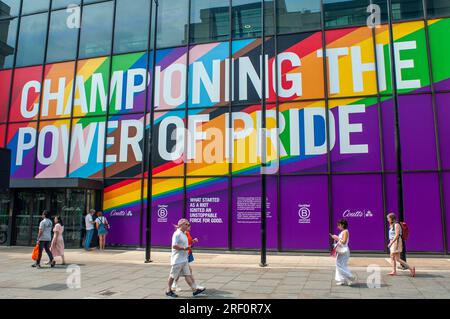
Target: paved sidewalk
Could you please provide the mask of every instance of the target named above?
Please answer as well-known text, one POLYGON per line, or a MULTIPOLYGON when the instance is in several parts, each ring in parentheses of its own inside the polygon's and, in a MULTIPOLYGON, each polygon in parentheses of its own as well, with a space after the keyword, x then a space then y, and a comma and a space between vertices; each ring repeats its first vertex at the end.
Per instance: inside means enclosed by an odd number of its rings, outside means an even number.
MULTIPOLYGON (((296 298, 378 298, 443 298, 450 299, 450 258, 411 258, 407 261, 417 267, 417 278, 409 278, 409 272, 399 271, 399 277, 390 277, 386 275, 390 270, 390 265, 384 256, 368 258, 356 256, 351 259, 350 266, 358 278, 358 283, 351 287, 334 285, 334 259, 326 256, 268 255, 269 267, 259 268, 259 255, 226 253, 218 254, 197 252, 194 266, 194 275, 198 283, 207 287, 207 295, 195 297, 216 299, 229 298, 296 298), (366 271, 368 265, 378 265, 381 270, 381 288, 368 288, 367 281, 374 275, 366 271)), ((66 250, 67 263, 79 265, 81 272, 81 289, 68 289, 66 282, 68 276, 67 267, 57 266, 53 269, 46 265, 41 269, 31 268, 31 248, 9 247, 0 247, 0 299, 9 298, 61 298, 65 299, 102 298, 124 299, 165 298, 164 293, 169 270, 169 253, 165 251, 152 252, 152 264, 143 264, 144 252, 133 250, 112 250, 101 253, 97 251, 66 250)), ((179 295, 186 298, 193 298, 185 282, 180 281, 182 290, 179 295)), ((43 264, 47 260, 44 253, 43 264)))

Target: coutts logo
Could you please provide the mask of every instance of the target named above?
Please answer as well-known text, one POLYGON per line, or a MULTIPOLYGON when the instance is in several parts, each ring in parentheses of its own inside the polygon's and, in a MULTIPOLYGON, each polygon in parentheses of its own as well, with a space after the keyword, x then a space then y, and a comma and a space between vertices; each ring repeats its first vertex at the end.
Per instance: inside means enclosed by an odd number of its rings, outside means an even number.
POLYGON ((133 213, 129 210, 114 210, 110 213, 110 217, 132 217, 133 215, 133 213))
POLYGON ((349 210, 344 211, 343 215, 341 215, 345 218, 369 218, 373 217, 373 213, 369 210, 360 210, 354 211, 347 209, 349 210))

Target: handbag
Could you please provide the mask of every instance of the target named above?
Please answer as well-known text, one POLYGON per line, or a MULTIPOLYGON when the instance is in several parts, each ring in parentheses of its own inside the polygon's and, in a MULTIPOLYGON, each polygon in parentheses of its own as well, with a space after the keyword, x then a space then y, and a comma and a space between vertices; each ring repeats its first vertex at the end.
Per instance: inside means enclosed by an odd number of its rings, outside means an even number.
POLYGON ((347 253, 348 249, 348 247, 346 246, 342 246, 338 244, 335 249, 337 254, 343 254, 347 253))
POLYGON ((39 253, 39 242, 34 248, 32 252, 32 260, 37 261, 39 253))

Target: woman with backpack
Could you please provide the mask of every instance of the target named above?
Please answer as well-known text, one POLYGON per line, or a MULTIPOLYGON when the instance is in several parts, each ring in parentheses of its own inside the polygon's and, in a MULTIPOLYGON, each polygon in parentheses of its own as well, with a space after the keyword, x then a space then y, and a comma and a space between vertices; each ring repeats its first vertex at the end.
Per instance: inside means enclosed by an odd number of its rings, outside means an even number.
POLYGON ((106 236, 108 233, 109 225, 108 221, 102 212, 98 212, 97 215, 98 216, 95 222, 98 233, 99 243, 99 250, 105 250, 106 236))
POLYGON ((397 221, 395 214, 391 213, 387 215, 387 220, 389 224, 389 239, 390 241, 388 247, 390 251, 390 256, 392 261, 393 271, 387 275, 393 276, 397 276, 396 268, 397 262, 398 262, 407 269, 409 269, 412 277, 415 277, 415 267, 412 267, 400 258, 400 256, 403 250, 403 245, 402 238, 403 232, 402 227, 397 221))

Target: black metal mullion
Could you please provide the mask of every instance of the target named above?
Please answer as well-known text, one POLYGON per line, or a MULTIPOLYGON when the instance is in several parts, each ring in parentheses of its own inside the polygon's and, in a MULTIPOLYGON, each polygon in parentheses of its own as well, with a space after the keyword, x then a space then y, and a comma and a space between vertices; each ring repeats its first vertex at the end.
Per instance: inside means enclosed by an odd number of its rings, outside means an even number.
MULTIPOLYGON (((115 34, 115 28, 116 14, 117 2, 116 0, 112 0, 113 6, 112 37, 110 50, 109 57, 110 61, 109 62, 108 87, 107 99, 106 104, 105 134, 104 138, 103 161, 103 167, 102 172, 103 182, 105 185, 106 175, 106 169, 107 145, 109 121, 109 112, 111 104, 111 81, 113 74, 113 59, 114 55, 113 55, 115 39, 114 40, 115 34)), ((102 203, 103 210, 104 209, 103 204, 104 206, 104 200, 102 203)))
MULTIPOLYGON (((388 213, 387 210, 386 177, 385 169, 384 156, 384 143, 383 136, 384 136, 382 112, 381 107, 382 107, 381 96, 379 81, 379 68, 377 48, 376 33, 375 28, 379 26, 374 26, 376 27, 372 27, 372 42, 374 54, 375 68, 376 83, 377 91, 377 107, 378 117, 380 152, 381 178, 382 192, 383 217, 384 229, 385 249, 384 247, 385 252, 388 252, 388 232, 387 227, 388 227, 386 218, 388 213)), ((370 0, 370 5, 374 4, 372 0, 370 0)))
POLYGON ((45 72, 47 64, 48 42, 50 28, 51 16, 51 9, 50 11, 53 0, 49 0, 49 7, 48 11, 46 35, 44 54, 42 69, 41 74, 41 78, 39 100, 39 105, 37 117, 36 131, 35 148, 34 153, 33 174, 33 178, 36 177, 38 161, 37 155, 39 143, 39 132, 41 119, 41 115, 44 89, 45 72))
POLYGON ((141 184, 140 207, 140 216, 139 243, 140 247, 143 247, 143 232, 142 228, 144 219, 144 192, 145 170, 147 161, 150 154, 151 150, 148 150, 148 136, 151 129, 152 123, 150 123, 150 128, 148 133, 146 130, 147 122, 148 100, 148 93, 149 89, 148 85, 149 79, 149 71, 150 65, 149 65, 151 46, 152 25, 153 21, 153 0, 149 0, 150 2, 149 11, 150 17, 148 30, 148 34, 146 54, 146 76, 144 80, 146 89, 145 94, 144 118, 143 127, 144 134, 143 143, 143 159, 141 165, 141 178, 140 176, 141 184))
POLYGON ((231 252, 233 250, 232 229, 233 212, 232 207, 233 209, 233 164, 232 166, 234 155, 234 142, 232 137, 233 121, 233 110, 232 110, 234 90, 234 81, 233 76, 234 72, 234 67, 233 43, 232 39, 233 27, 233 18, 232 1, 234 0, 228 0, 229 8, 229 63, 228 68, 229 74, 228 83, 229 81, 228 90, 229 88, 228 95, 229 102, 228 109, 229 115, 228 122, 228 126, 225 133, 225 138, 228 138, 228 143, 229 147, 227 156, 229 161, 228 166, 228 248, 231 252))
MULTIPOLYGON (((155 79, 156 71, 157 39, 158 14, 159 4, 158 0, 152 0, 151 7, 155 8, 154 23, 153 53, 152 60, 152 90, 150 108, 150 129, 149 152, 148 164, 147 181, 147 203, 146 212, 147 216, 146 223, 146 246, 145 263, 151 263, 151 225, 152 203, 152 192, 153 170, 153 155, 154 131, 155 97, 156 80, 155 79), (155 6, 152 5, 154 1, 155 6)), ((151 37, 151 33, 152 25, 150 25, 150 39, 151 37)), ((153 46, 149 42, 149 47, 153 46)), ((153 11, 152 16, 153 18, 153 11)))
POLYGON ((74 106, 76 86, 78 72, 79 46, 80 46, 81 30, 83 10, 83 4, 84 0, 81 0, 80 5, 80 24, 78 30, 77 40, 76 53, 76 58, 74 64, 74 71, 72 89, 71 113, 70 115, 69 136, 68 151, 66 167, 66 177, 70 177, 70 171, 72 139, 72 128, 74 121, 74 106))
POLYGON ((441 221, 443 241, 444 253, 448 253, 447 231, 446 222, 446 205, 443 182, 442 163, 440 148, 440 137, 438 125, 437 104, 437 100, 434 82, 433 63, 431 56, 430 37, 429 31, 428 16, 427 5, 426 0, 423 0, 424 22, 424 27, 426 43, 427 53, 427 58, 429 73, 430 83, 432 98, 432 105, 434 126, 435 132, 436 154, 437 161, 438 167, 438 177, 439 191, 441 214, 441 221))
POLYGON ((186 50, 186 66, 185 89, 185 126, 183 134, 185 135, 184 141, 183 164, 184 175, 183 176, 183 193, 184 191, 183 200, 183 206, 182 217, 187 219, 187 211, 186 213, 187 205, 187 166, 188 140, 188 136, 187 134, 189 126, 189 94, 190 56, 190 39, 191 23, 190 25, 191 17, 191 1, 184 0, 188 2, 188 24, 186 50))
MULTIPOLYGON (((325 112, 326 128, 327 150, 327 172, 328 194, 328 203, 329 225, 329 232, 333 233, 333 209, 332 186, 332 172, 330 143, 329 108, 328 85, 328 78, 327 71, 328 67, 327 58, 327 46, 326 39, 325 22, 325 18, 324 5, 323 0, 321 0, 321 9, 322 41, 322 46, 323 70, 324 90, 325 112)), ((332 239, 330 239, 330 247, 332 243, 332 239)))

